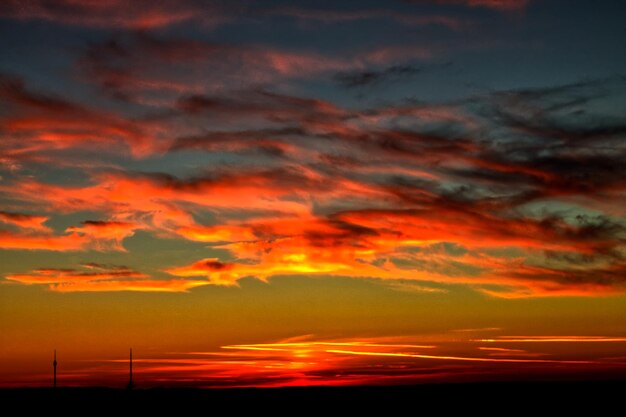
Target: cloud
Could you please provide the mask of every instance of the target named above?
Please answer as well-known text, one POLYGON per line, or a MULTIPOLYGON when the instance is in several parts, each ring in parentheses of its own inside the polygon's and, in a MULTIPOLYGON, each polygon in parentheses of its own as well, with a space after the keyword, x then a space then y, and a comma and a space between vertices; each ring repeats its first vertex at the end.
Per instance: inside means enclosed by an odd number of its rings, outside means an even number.
POLYGON ((0 74, 0 98, 4 101, 5 107, 0 115, 2 130, 5 138, 0 146, 3 152, 2 163, 13 163, 19 165, 24 162, 49 162, 51 153, 77 149, 94 150, 110 153, 115 151, 122 152, 129 148, 136 156, 146 154, 156 142, 155 137, 145 130, 143 125, 113 112, 97 109, 88 105, 74 102, 48 94, 36 92, 26 86, 23 80, 15 77, 0 74))
POLYGON ((327 352, 332 353, 354 355, 375 356, 394 357, 429 359, 451 361, 478 362, 517 363, 552 363, 575 364, 588 364, 591 362, 585 361, 550 360, 538 359, 515 359, 509 358, 505 359, 483 358, 452 356, 446 356, 426 355, 416 354, 398 353, 378 352, 358 351, 348 350, 332 349, 327 352))
MULTIPOLYGON (((481 339, 482 342, 499 343, 553 343, 557 342, 574 343, 589 343, 622 342, 626 342, 626 338, 622 337, 590 336, 556 336, 504 336, 494 339, 481 339)), ((484 349, 501 349, 499 348, 481 348, 484 349)))
POLYGON ((510 299, 534 296, 584 296, 592 294, 597 295, 609 295, 620 294, 626 291, 626 282, 623 278, 626 274, 626 266, 622 259, 604 264, 592 266, 586 268, 566 267, 548 267, 528 265, 519 265, 515 268, 504 269, 497 274, 502 278, 509 277, 513 282, 520 281, 524 283, 524 287, 510 288, 483 289, 482 291, 487 294, 510 299))
MULTIPOLYGON (((432 105, 416 103, 370 108, 346 108, 328 101, 256 88, 210 94, 182 94, 174 101, 167 118, 183 121, 181 130, 160 144, 165 160, 184 152, 203 152, 219 159, 227 155, 235 163, 218 163, 186 176, 115 169, 92 170, 80 183, 59 184, 18 176, 0 183, 0 191, 18 210, 51 213, 73 213, 88 210, 102 213, 102 220, 69 227, 63 235, 25 232, 5 234, 5 247, 69 250, 123 250, 123 241, 140 228, 156 236, 203 242, 228 254, 213 261, 229 266, 215 271, 206 259, 166 268, 166 272, 182 278, 201 277, 205 283, 231 285, 248 276, 266 280, 278 275, 327 275, 385 280, 388 284, 408 279, 414 288, 430 288, 431 283, 468 285, 491 296, 514 297, 615 294, 623 292, 625 228, 618 206, 623 199, 624 177, 618 167, 624 164, 619 116, 599 119, 592 110, 608 97, 599 93, 619 94, 620 78, 545 88, 496 92, 457 103, 432 105), (574 109, 586 110, 583 123, 574 109)), ((54 98, 25 92, 18 87, 10 96, 35 108, 56 107, 54 98)))
MULTIPOLYGON (((111 221, 84 221, 81 226, 71 226, 66 229, 63 234, 55 234, 53 230, 41 224, 49 217, 39 216, 16 215, 12 213, 7 220, 1 221, 17 224, 20 228, 16 231, 0 230, 0 248, 7 249, 35 250, 68 251, 96 250, 101 251, 125 251, 121 243, 124 239, 133 235, 140 226, 132 223, 111 221)), ((6 213, 1 214, 6 218, 6 213)))
MULTIPOLYGON (((328 101, 281 94, 264 90, 256 89, 233 94, 229 97, 205 95, 194 95, 184 96, 178 99, 176 105, 178 109, 187 115, 219 118, 228 118, 234 121, 240 121, 246 119, 264 119, 270 122, 278 123, 295 122, 314 124, 318 119, 321 123, 340 122, 350 113, 328 101)), ((282 129, 267 129, 256 131, 242 132, 237 139, 250 138, 253 134, 274 136, 307 133, 300 129, 287 126, 282 129)), ((229 134, 222 132, 218 132, 217 134, 229 134)), ((230 132, 231 136, 237 132, 230 132)))
MULTIPOLYGON (((623 226, 619 221, 601 217, 578 216, 567 220, 556 214, 528 217, 518 213, 517 217, 500 214, 539 197, 540 193, 530 194, 522 188, 520 198, 494 196, 495 187, 485 194, 477 187, 446 192, 430 181, 392 178, 392 182, 384 184, 369 184, 370 190, 386 195, 397 205, 414 208, 390 210, 357 210, 333 213, 332 220, 339 223, 311 222, 310 226, 300 220, 301 229, 285 224, 273 229, 283 231, 284 240, 245 242, 228 246, 235 256, 243 259, 254 258, 259 264, 235 265, 230 280, 250 275, 265 279, 271 274, 261 271, 262 267, 274 274, 332 274, 336 275, 428 279, 439 282, 496 283, 527 289, 517 295, 576 295, 623 291, 619 279, 609 280, 607 275, 617 267, 617 277, 623 261, 617 254, 623 245, 623 226), (556 258, 556 253, 566 253, 592 257, 600 263, 581 272, 564 265, 545 269, 543 274, 518 260, 513 262, 480 256, 466 256, 459 271, 449 267, 444 274, 432 261, 426 265, 422 259, 402 253, 401 247, 436 245, 445 242, 453 242, 475 252, 498 246, 526 248, 532 251, 543 251, 548 258, 556 258), (390 256, 422 269, 408 270, 390 266, 390 256), (368 254, 382 262, 369 265, 352 262, 368 254), (327 254, 319 248, 331 248, 327 254), (347 241, 352 247, 343 248, 347 241), (345 259, 340 255, 346 249, 345 259), (596 281, 593 276, 603 277, 596 281), (528 269, 528 274, 519 272, 528 269)), ((495 171, 494 184, 500 178, 506 183, 508 174, 519 184, 541 189, 547 181, 553 181, 561 174, 545 167, 538 168, 527 162, 505 162, 506 155, 495 157, 493 150, 473 141, 451 139, 444 136, 414 134, 410 132, 376 131, 367 135, 359 133, 335 134, 336 138, 377 149, 377 155, 398 160, 404 158, 422 164, 436 164, 438 171, 457 174, 440 162, 439 157, 448 159, 447 163, 474 165, 479 172, 495 171)), ((211 272, 192 265, 183 272, 211 276, 211 272)), ((561 191, 591 196, 586 190, 568 190, 562 186, 561 191)), ((485 291, 492 295, 511 296, 510 292, 485 291)), ((453 264, 450 259, 440 259, 441 264, 453 264)), ((360 170, 360 165, 349 165, 350 170, 360 170)), ((271 223, 266 222, 264 231, 272 230, 271 223)), ((176 274, 184 269, 172 269, 176 274)), ((335 179, 340 171, 334 170, 335 179)))
POLYGON ((386 9, 354 10, 330 9, 308 9, 293 7, 284 7, 267 10, 265 13, 272 16, 283 16, 305 21, 321 22, 327 24, 335 24, 353 21, 370 20, 389 20, 393 22, 408 26, 429 26, 431 25, 442 26, 452 30, 459 30, 464 27, 466 23, 452 16, 440 15, 413 14, 386 9))
POLYGON ((238 226, 218 225, 220 226, 190 226, 178 228, 176 233, 190 240, 204 242, 231 242, 257 240, 257 238, 254 232, 250 227, 238 226))
MULTIPOLYGON (((475 7, 487 7, 502 10, 511 10, 522 9, 526 7, 530 2, 530 0, 466 0, 463 2, 470 6, 475 7)), ((444 2, 448 0, 443 0, 444 2)))
POLYGON ((49 220, 49 217, 36 215, 0 211, 0 222, 16 226, 21 229, 25 229, 44 232, 48 232, 51 230, 44 223, 49 220))
POLYGON ((111 249, 123 251, 122 241, 126 238, 132 236, 137 229, 139 228, 137 224, 127 222, 111 221, 85 221, 79 226, 74 226, 66 229, 67 232, 90 238, 92 247, 98 248, 101 250, 111 249))
POLYGON ((340 85, 346 88, 364 87, 378 85, 386 82, 402 80, 410 77, 420 72, 420 69, 416 67, 408 65, 395 65, 379 71, 364 71, 348 73, 339 73, 334 76, 334 80, 340 85))
POLYGON ((5 279, 27 285, 46 285, 51 291, 64 292, 107 291, 133 291, 156 292, 184 292, 196 287, 207 284, 206 282, 195 280, 163 280, 153 279, 145 274, 124 266, 104 265, 89 263, 81 269, 69 269, 47 268, 36 269, 27 273, 6 274, 5 279))
POLYGON ((492 9, 500 11, 512 11, 525 9, 531 2, 530 0, 404 0, 410 3, 419 4, 457 5, 471 7, 479 7, 492 9))
POLYGON ((435 56, 436 50, 431 47, 419 45, 384 45, 386 46, 375 47, 370 50, 362 51, 358 56, 362 61, 371 65, 387 65, 391 64, 398 65, 407 61, 420 60, 429 60, 435 56))
MULTIPOLYGON (((617 272, 614 280, 607 281, 600 268, 588 268, 578 279, 574 273, 565 269, 546 271, 542 275, 538 269, 508 260, 489 257, 485 255, 458 254, 444 251, 434 252, 441 242, 456 242, 473 251, 479 251, 499 245, 533 247, 540 249, 552 246, 574 251, 596 251, 596 242, 578 238, 580 229, 563 232, 557 227, 546 227, 540 223, 504 221, 492 218, 466 217, 460 212, 452 211, 447 215, 440 210, 430 215, 417 212, 349 212, 340 214, 331 222, 297 220, 293 222, 279 221, 275 224, 264 220, 262 228, 257 226, 256 240, 232 243, 224 245, 238 261, 218 270, 212 267, 216 259, 202 260, 187 266, 166 269, 169 274, 183 277, 206 276, 212 284, 233 285, 240 279, 251 276, 264 280, 275 275, 326 275, 377 278, 387 280, 409 279, 444 283, 487 284, 506 284, 529 289, 525 296, 578 294, 623 291, 617 272), (412 254, 409 248, 420 248, 420 252, 412 254), (263 232, 271 239, 262 239, 263 232)), ((509 297, 508 293, 493 291, 489 294, 509 297)), ((609 236, 607 242, 613 242, 609 236)))
POLYGON ((106 93, 120 99, 154 105, 171 102, 177 95, 240 89, 244 86, 258 86, 282 79, 307 77, 313 74, 346 69, 356 65, 349 60, 307 51, 287 50, 269 46, 228 44, 180 38, 162 38, 144 33, 135 33, 127 36, 118 36, 102 43, 95 43, 88 47, 79 63, 86 80, 97 84, 106 93))
POLYGON ((16 19, 28 20, 33 19, 44 20, 67 25, 73 25, 100 28, 115 28, 144 29, 157 28, 194 20, 206 24, 212 25, 221 23, 225 18, 217 6, 218 2, 180 1, 163 0, 156 3, 149 0, 140 0, 129 2, 122 0, 106 0, 97 2, 86 0, 60 0, 53 3, 43 0, 8 0, 0 6, 0 16, 16 19))
POLYGON ((0 230, 0 248, 5 249, 34 250, 67 251, 73 251, 84 250, 87 243, 87 239, 75 234, 63 235, 59 236, 50 234, 41 234, 37 235, 29 234, 25 234, 2 230, 0 230))
POLYGON ((92 44, 84 50, 77 66, 85 80, 98 86, 103 93, 120 100, 155 107, 167 107, 182 94, 203 96, 258 89, 278 82, 291 84, 298 80, 315 78, 336 72, 359 71, 379 71, 376 67, 405 66, 414 60, 429 60, 439 52, 436 47, 427 45, 403 44, 380 45, 332 53, 321 53, 315 50, 278 48, 272 45, 223 43, 184 38, 165 38, 143 32, 114 36, 106 41, 92 44))
MULTIPOLYGON (((253 153, 277 158, 290 157, 297 155, 303 156, 304 148, 288 140, 307 133, 299 128, 286 127, 277 129, 272 128, 238 131, 215 131, 193 136, 179 137, 174 140, 169 150, 171 152, 189 150, 200 150, 212 152, 253 153)), ((181 102, 181 107, 186 111, 206 114, 198 103, 194 103, 194 98, 190 102, 188 98, 181 102)), ((258 109, 260 114, 264 113, 263 109, 258 109)), ((219 113, 217 107, 214 113, 219 113)))
MULTIPOLYGON (((575 358, 565 354, 558 343, 534 344, 532 353, 518 349, 498 349, 481 347, 485 342, 460 338, 456 335, 443 334, 423 336, 404 336, 325 338, 313 335, 299 336, 273 342, 224 345, 215 350, 174 352, 145 352, 134 360, 134 370, 147 387, 165 384, 176 387, 262 387, 371 385, 410 384, 429 382, 446 382, 491 381, 504 378, 513 381, 550 377, 559 380, 585 375, 600 378, 619 377, 625 364, 619 354, 620 342, 601 350, 585 349, 579 351, 575 358), (606 358, 607 349, 615 355, 611 358, 606 358)), ((64 376, 66 383, 110 385, 124 376, 127 368, 120 366, 128 361, 124 358, 105 358, 91 361, 77 361, 71 371, 64 376), (96 377, 93 371, 94 367, 99 370, 96 377)), ((35 379, 27 382, 42 384, 45 379, 35 379)))
MULTIPOLYGON (((22 20, 41 20, 63 25, 77 26, 98 29, 125 29, 144 30, 157 29, 175 25, 195 23, 204 27, 213 27, 246 19, 257 19, 261 17, 282 16, 307 21, 330 23, 363 20, 389 20, 395 23, 410 26, 441 25, 457 31, 464 23, 446 14, 419 14, 405 13, 389 9, 367 9, 355 10, 302 8, 290 6, 250 6, 236 2, 189 0, 163 0, 156 3, 149 0, 138 0, 131 2, 120 0, 108 0, 97 2, 86 0, 59 0, 53 3, 43 0, 6 0, 0 7, 0 17, 22 20)), ((406 0, 416 4, 455 5, 471 7, 479 7, 502 11, 524 10, 531 0, 406 0)))
POLYGON ((108 270, 105 268, 99 267, 97 272, 88 272, 80 270, 68 269, 47 268, 37 269, 28 274, 13 274, 7 275, 7 279, 28 284, 57 284, 62 285, 70 283, 89 281, 107 280, 129 278, 146 278, 147 276, 126 267, 112 267, 108 270))
POLYGON ((232 264, 223 263, 216 258, 208 258, 195 262, 188 266, 168 269, 166 272, 179 277, 196 277, 210 274, 207 283, 222 285, 235 285, 239 275, 235 273, 228 272, 233 268, 232 264))

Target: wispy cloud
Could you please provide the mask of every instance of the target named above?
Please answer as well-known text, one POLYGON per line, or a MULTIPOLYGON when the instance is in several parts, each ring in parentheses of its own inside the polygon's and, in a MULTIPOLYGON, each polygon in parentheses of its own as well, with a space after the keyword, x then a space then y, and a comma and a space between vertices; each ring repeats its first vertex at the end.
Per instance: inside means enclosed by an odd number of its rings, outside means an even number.
POLYGON ((535 359, 513 359, 509 358, 505 359, 467 357, 453 356, 422 355, 418 354, 397 353, 381 352, 358 351, 333 349, 326 352, 333 353, 352 355, 379 356, 413 358, 453 361, 480 362, 513 363, 550 363, 573 364, 589 364, 592 362, 586 361, 549 360, 535 359))
POLYGON ((500 11, 509 11, 522 10, 528 6, 531 2, 531 0, 404 0, 410 3, 421 4, 456 5, 470 7, 479 7, 492 9, 500 11))
POLYGON ((366 71, 343 73, 338 73, 334 77, 338 84, 344 87, 349 88, 365 87, 370 86, 379 85, 386 82, 400 80, 404 78, 408 78, 420 72, 420 69, 413 66, 405 65, 395 65, 379 71, 366 71))
POLYGON ((59 292, 114 291, 174 292, 184 292, 199 286, 206 285, 207 281, 173 279, 153 279, 149 276, 125 266, 101 265, 94 263, 85 264, 82 269, 41 268, 25 273, 8 274, 5 279, 27 285, 45 285, 51 290, 59 292))
POLYGON ((51 230, 44 223, 49 220, 49 217, 21 213, 17 213, 2 211, 0 211, 0 222, 7 224, 16 226, 21 229, 25 229, 45 232, 49 232, 51 230))
MULTIPOLYGON (((444 335, 328 339, 309 335, 268 343, 225 345, 215 350, 159 353, 136 351, 134 362, 135 377, 145 387, 161 385, 203 387, 248 387, 335 385, 358 385, 452 381, 484 381, 495 377, 510 380, 532 380, 549 376, 556 378, 569 378, 583 375, 612 376, 621 373, 626 365, 620 358, 606 359, 601 353, 586 351, 574 358, 545 345, 546 350, 531 352, 515 349, 483 347, 474 342, 444 335)), ((63 375, 64 383, 75 381, 115 385, 127 375, 126 357, 86 361, 74 361, 66 365, 63 375)))
POLYGON ((119 0, 106 0, 101 2, 69 0, 62 0, 52 3, 42 0, 29 0, 23 1, 9 0, 0 7, 0 15, 16 19, 36 19, 49 21, 61 24, 101 28, 116 28, 145 29, 162 27, 189 21, 198 21, 204 24, 219 24, 226 18, 217 6, 218 2, 176 1, 167 0, 156 3, 146 0, 141 0, 130 2, 119 0))
POLYGON ((327 24, 335 24, 352 21, 373 20, 387 20, 407 26, 442 26, 454 30, 459 30, 466 26, 467 21, 463 21, 452 16, 432 14, 414 14, 386 9, 353 10, 300 8, 291 6, 271 9, 264 12, 271 16, 282 16, 296 19, 307 22, 319 22, 327 24))
POLYGON ((394 44, 355 49, 341 53, 323 53, 313 50, 297 50, 259 44, 218 43, 186 38, 164 38, 145 33, 134 33, 130 35, 114 37, 105 42, 93 44, 86 48, 78 66, 85 80, 99 86, 104 93, 120 100, 155 106, 169 105, 180 94, 212 94, 245 89, 254 89, 280 81, 287 82, 315 77, 338 72, 358 71, 376 73, 376 67, 395 65, 396 69, 385 76, 406 74, 411 67, 406 63, 417 60, 428 60, 439 52, 435 46, 394 44), (207 72, 212 75, 209 80, 206 76, 207 72))
POLYGON ((617 342, 626 342, 626 337, 588 336, 501 336, 501 337, 490 339, 479 339, 483 342, 496 343, 576 343, 594 343, 617 342))
MULTIPOLYGON (((50 162, 50 153, 74 150, 98 150, 105 153, 119 153, 129 149, 136 155, 146 154, 157 141, 148 131, 139 127, 138 123, 114 112, 94 108, 89 105, 75 102, 49 94, 33 91, 19 78, 0 74, 0 95, 8 110, 1 116, 3 131, 7 136, 0 146, 4 154, 1 161, 5 164, 12 163, 17 166, 25 162, 50 162)), ((151 123, 146 123, 145 128, 151 123)))

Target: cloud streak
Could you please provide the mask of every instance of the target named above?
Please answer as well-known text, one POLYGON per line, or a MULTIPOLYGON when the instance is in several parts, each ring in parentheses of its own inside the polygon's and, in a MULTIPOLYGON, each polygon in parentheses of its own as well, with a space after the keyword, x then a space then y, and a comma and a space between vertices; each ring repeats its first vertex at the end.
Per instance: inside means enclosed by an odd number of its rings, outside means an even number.
POLYGON ((23 1, 9 0, 0 7, 0 16, 23 20, 37 19, 53 22, 60 24, 102 28, 151 29, 177 24, 192 20, 199 21, 204 24, 220 24, 224 18, 213 2, 190 1, 176 2, 168 0, 155 4, 151 1, 141 0, 129 3, 121 0, 107 0, 100 2, 95 2, 87 0, 63 0, 53 3, 42 0, 29 0, 23 1))
POLYGON ((513 11, 525 9, 531 2, 530 0, 406 0, 407 2, 417 4, 428 4, 451 5, 456 5, 468 7, 478 7, 491 9, 499 11, 513 11))
POLYGON ((50 219, 48 217, 28 214, 0 211, 0 222, 11 225, 16 226, 21 229, 25 229, 30 230, 46 232, 51 231, 44 223, 50 219))
MULTIPOLYGON (((245 387, 355 385, 382 385, 403 383, 487 381, 494 378, 516 381, 545 379, 546 375, 563 380, 576 379, 583 375, 598 377, 614 377, 623 372, 625 364, 616 359, 607 362, 598 352, 587 351, 574 358, 546 344, 541 352, 526 352, 509 348, 496 351, 497 357, 493 357, 494 352, 481 347, 477 349, 474 341, 460 340, 450 344, 448 335, 429 335, 427 339, 435 344, 422 344, 424 337, 389 337, 328 339, 311 337, 299 337, 297 342, 286 340, 269 343, 225 345, 219 349, 206 351, 172 352, 162 354, 139 352, 134 360, 134 371, 137 379, 146 387, 164 383, 178 387, 245 387), (533 355, 547 357, 542 359, 531 357, 533 355), (530 356, 522 358, 523 353, 530 356)), ((91 382, 98 381, 98 385, 115 385, 126 376, 125 357, 97 360, 72 362, 72 372, 66 370, 63 375, 65 383, 72 381, 91 382)))
POLYGON ((28 285, 46 285, 51 291, 62 292, 84 292, 95 291, 100 292, 131 291, 154 292, 185 292, 193 288, 207 284, 206 282, 195 280, 182 280, 178 279, 168 280, 153 279, 145 274, 124 266, 101 265, 92 263, 84 265, 82 269, 69 269, 47 268, 36 269, 27 273, 9 274, 5 277, 10 281, 28 285))
POLYGON ((617 342, 621 343, 626 342, 626 338, 622 337, 587 336, 503 336, 495 339, 481 339, 482 342, 497 343, 596 343, 617 342))

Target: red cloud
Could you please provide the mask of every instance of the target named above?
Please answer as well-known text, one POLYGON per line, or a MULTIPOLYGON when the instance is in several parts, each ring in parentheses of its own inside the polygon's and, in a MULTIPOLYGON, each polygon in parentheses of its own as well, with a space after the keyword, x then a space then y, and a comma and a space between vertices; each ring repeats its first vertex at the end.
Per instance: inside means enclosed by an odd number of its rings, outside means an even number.
POLYGON ((5 231, 0 230, 0 248, 10 249, 65 251, 76 251, 89 249, 103 251, 112 250, 125 251, 121 243, 124 239, 133 235, 135 230, 139 228, 137 224, 122 222, 92 221, 86 221, 80 226, 68 227, 63 235, 56 235, 48 228, 38 223, 41 227, 33 227, 23 226, 19 232, 5 231))
POLYGON ((142 124, 129 120, 112 112, 100 110, 49 95, 34 92, 27 88, 21 80, 0 76, 0 98, 6 103, 6 109, 0 116, 6 138, 0 146, 4 153, 4 162, 14 161, 18 163, 29 160, 44 161, 48 158, 50 152, 70 149, 97 150, 108 152, 116 151, 121 152, 126 148, 130 148, 135 155, 144 155, 149 152, 156 141, 151 134, 149 124, 142 124))
MULTIPOLYGON (((0 17, 25 20, 33 19, 44 20, 61 24, 100 28, 153 29, 192 21, 207 26, 219 25, 236 19, 242 16, 284 15, 304 19, 328 22, 378 18, 388 18, 400 23, 409 25, 440 24, 454 28, 458 27, 453 18, 435 16, 415 16, 387 10, 355 10, 351 11, 284 8, 262 9, 220 7, 216 2, 199 2, 191 0, 162 0, 158 2, 147 0, 135 0, 130 2, 122 0, 104 0, 100 1, 78 0, 57 0, 53 3, 45 0, 6 0, 0 6, 0 17)), ((531 0, 407 0, 413 3, 422 3, 464 5, 470 7, 482 7, 505 11, 523 9, 531 0)))
POLYGON ((123 0, 104 0, 100 1, 80 0, 57 0, 53 3, 45 0, 6 0, 0 7, 0 15, 5 17, 21 19, 41 19, 66 24, 92 27, 145 29, 166 26, 190 20, 197 20, 205 24, 214 24, 221 23, 225 17, 211 4, 186 1, 162 0, 158 2, 147 0, 135 0, 130 2, 123 0))
POLYGON ((520 10, 525 8, 530 4, 531 0, 406 0, 411 3, 422 4, 432 3, 430 4, 453 5, 460 5, 470 7, 481 7, 504 11, 520 10))

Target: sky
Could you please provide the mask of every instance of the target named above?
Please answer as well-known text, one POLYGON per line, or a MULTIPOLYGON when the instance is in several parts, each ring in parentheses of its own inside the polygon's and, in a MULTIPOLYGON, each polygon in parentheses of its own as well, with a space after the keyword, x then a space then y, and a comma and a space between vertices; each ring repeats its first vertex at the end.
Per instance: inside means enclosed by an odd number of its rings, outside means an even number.
POLYGON ((59 384, 125 386, 128 349, 133 347, 137 385, 212 387, 383 384, 512 380, 623 378, 626 368, 626 60, 624 52, 626 5, 621 0, 388 0, 384 1, 6 0, 0 6, 0 387, 50 385, 53 349, 57 349, 59 384))

